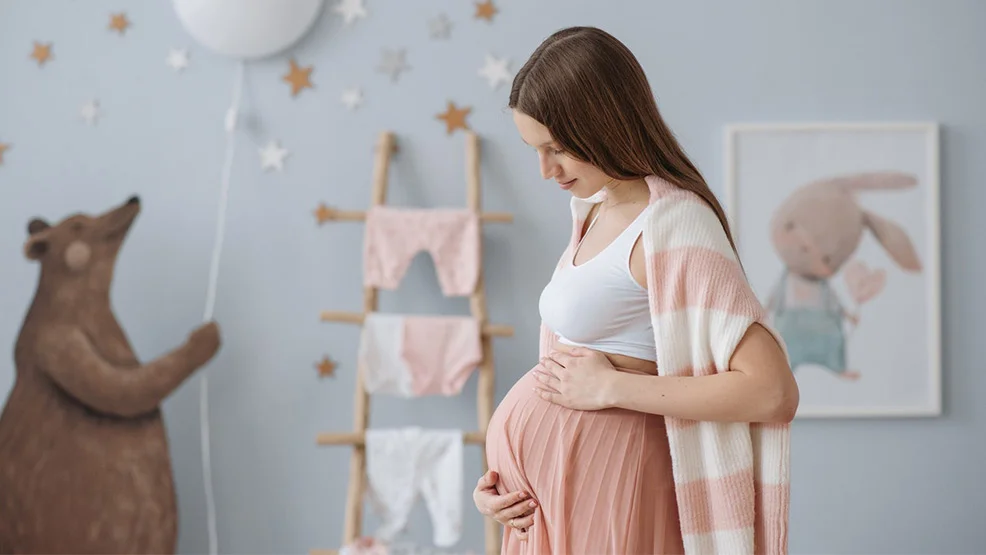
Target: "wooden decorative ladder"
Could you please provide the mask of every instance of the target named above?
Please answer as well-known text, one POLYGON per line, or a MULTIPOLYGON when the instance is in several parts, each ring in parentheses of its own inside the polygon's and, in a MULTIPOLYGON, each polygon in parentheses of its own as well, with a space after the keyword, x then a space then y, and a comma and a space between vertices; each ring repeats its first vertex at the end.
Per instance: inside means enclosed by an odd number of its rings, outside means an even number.
MULTIPOLYGON (((362 535, 362 522, 366 475, 365 433, 368 427, 369 399, 362 376, 363 369, 358 367, 354 399, 354 430, 350 433, 320 433, 317 438, 317 445, 351 445, 352 449, 344 528, 342 544, 346 546, 362 535)), ((478 431, 464 433, 463 442, 484 446, 487 429, 494 410, 494 364, 492 342, 494 336, 508 337, 514 335, 512 326, 489 324, 482 264, 482 247, 480 247, 480 269, 475 288, 470 298, 470 314, 479 321, 481 328, 482 359, 479 365, 477 400, 478 431)), ((478 214, 480 223, 508 223, 513 221, 511 213, 481 212, 480 161, 479 138, 473 131, 466 131, 466 175, 468 191, 467 207, 478 214)), ((385 130, 379 136, 375 154, 371 198, 372 206, 386 204, 390 157, 396 150, 394 134, 385 130)), ((378 310, 378 289, 364 286, 363 313, 321 311, 321 321, 362 324, 365 316, 378 310)), ((485 550, 487 555, 497 555, 500 550, 500 524, 485 516, 485 550)), ((365 221, 366 212, 327 209, 322 207, 322 218, 337 221, 365 221)), ((328 555, 339 550, 311 550, 311 555, 328 555)), ((488 470, 485 454, 481 457, 483 474, 488 470)), ((471 489, 468 479, 464 486, 471 489)))

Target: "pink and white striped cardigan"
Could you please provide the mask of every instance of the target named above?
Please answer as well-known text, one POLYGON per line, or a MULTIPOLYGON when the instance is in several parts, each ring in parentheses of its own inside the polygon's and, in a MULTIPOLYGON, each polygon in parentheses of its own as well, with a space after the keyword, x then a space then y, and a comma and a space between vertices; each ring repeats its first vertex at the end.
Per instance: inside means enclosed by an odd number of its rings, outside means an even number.
MULTIPOLYGON (((752 290, 713 210, 698 196, 654 176, 648 176, 651 209, 642 236, 647 262, 647 280, 656 345, 659 375, 696 376, 726 371, 734 350, 751 324, 760 323, 773 332, 765 322, 765 311, 752 290)), ((760 554, 787 553, 789 482, 790 425, 784 424, 702 422, 666 417, 685 550, 687 555, 760 554)), ((563 261, 577 242, 591 207, 602 199, 603 192, 588 199, 572 198, 573 231, 563 261)), ((539 351, 545 357, 558 338, 542 321, 539 351)))

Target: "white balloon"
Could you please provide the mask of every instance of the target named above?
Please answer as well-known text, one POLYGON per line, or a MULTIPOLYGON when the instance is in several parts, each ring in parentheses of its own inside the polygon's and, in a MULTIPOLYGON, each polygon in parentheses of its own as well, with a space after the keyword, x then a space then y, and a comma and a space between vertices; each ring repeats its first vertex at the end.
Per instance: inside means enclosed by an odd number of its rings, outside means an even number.
POLYGON ((307 33, 320 13, 324 0, 173 0, 173 4, 181 23, 192 37, 205 46, 223 55, 247 59, 263 58, 280 52, 291 46, 307 33))

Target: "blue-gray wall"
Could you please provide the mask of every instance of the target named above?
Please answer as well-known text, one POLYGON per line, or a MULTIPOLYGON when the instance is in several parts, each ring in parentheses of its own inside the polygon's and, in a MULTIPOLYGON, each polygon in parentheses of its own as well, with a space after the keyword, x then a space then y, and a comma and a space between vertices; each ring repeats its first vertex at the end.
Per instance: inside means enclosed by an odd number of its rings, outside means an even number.
MULTIPOLYGON (((314 88, 293 99, 281 79, 288 54, 247 66, 244 108, 259 128, 239 136, 216 314, 223 327, 225 349, 209 368, 214 475, 221 552, 296 553, 336 544, 340 539, 349 455, 345 447, 316 448, 317 432, 350 429, 357 326, 319 323, 320 309, 361 310, 361 224, 340 223, 317 227, 310 213, 319 202, 360 210, 368 204, 374 140, 381 130, 394 130, 402 146, 391 172, 390 200, 398 204, 462 206, 465 202, 463 136, 447 136, 435 117, 449 99, 474 108, 468 121, 483 137, 483 202, 488 209, 513 212, 515 223, 487 226, 485 271, 492 321, 515 326, 516 337, 495 340, 498 400, 536 357, 537 297, 569 232, 567 194, 540 179, 535 155, 522 144, 505 109, 506 87, 493 91, 477 73, 486 52, 509 57, 514 71, 542 38, 560 26, 592 23, 615 33, 637 53, 648 73, 665 116, 718 192, 722 191, 721 125, 734 121, 937 120, 943 125, 942 165, 944 417, 930 420, 798 421, 794 427, 791 550, 796 553, 969 553, 986 551, 984 471, 986 416, 981 399, 986 383, 981 367, 984 297, 982 249, 986 134, 986 4, 980 0, 866 0, 587 2, 498 0, 500 11, 492 25, 472 18, 473 2, 368 0, 369 17, 348 28, 329 10, 290 55, 314 67, 314 88), (254 143, 278 138, 291 151, 283 173, 261 173, 254 143), (407 47, 410 69, 395 85, 374 70, 383 47, 407 47), (429 40, 426 22, 442 11, 454 22, 450 42, 429 40), (350 84, 363 85, 367 101, 357 113, 345 112, 338 95, 350 84), (318 380, 312 364, 325 353, 341 361, 336 379, 318 380)), ((14 143, 0 169, 0 338, 10 351, 35 284, 37 269, 20 255, 27 220, 36 214, 56 219, 76 210, 99 211, 138 192, 146 206, 121 256, 112 299, 141 358, 150 359, 176 346, 202 317, 223 153, 223 116, 231 95, 235 65, 190 42, 167 2, 0 1, 0 142, 14 143), (179 76, 164 65, 169 47, 190 47, 191 67, 179 76), (28 58, 33 40, 54 41, 54 60, 41 70, 28 58), (110 13, 126 6, 133 26, 123 38, 105 30, 110 13), (104 116, 95 128, 84 125, 78 111, 89 98, 99 98, 104 116)), ((203 553, 208 549, 199 444, 198 378, 183 385, 165 404, 180 499, 182 553, 203 553)), ((418 402, 375 398, 372 425, 474 426, 476 378, 459 397, 418 402)), ((467 313, 467 300, 441 297, 429 259, 419 255, 399 290, 381 295, 381 311, 467 313)), ((479 470, 479 448, 466 449, 463 501, 467 512, 463 548, 482 549, 483 526, 468 497, 479 470)), ((416 539, 427 539, 431 527, 420 505, 412 518, 416 539)), ((13 381, 12 356, 0 358, 0 391, 13 381)))

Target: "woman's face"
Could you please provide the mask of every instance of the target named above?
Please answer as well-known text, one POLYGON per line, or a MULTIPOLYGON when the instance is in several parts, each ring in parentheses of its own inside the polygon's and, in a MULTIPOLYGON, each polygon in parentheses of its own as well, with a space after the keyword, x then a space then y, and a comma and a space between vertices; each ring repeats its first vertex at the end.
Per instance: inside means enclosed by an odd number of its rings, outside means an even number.
POLYGON ((534 148, 538 155, 541 174, 544 179, 553 179, 563 189, 580 198, 587 198, 599 191, 607 184, 614 180, 593 165, 568 156, 554 140, 547 128, 539 122, 517 110, 513 110, 513 119, 523 141, 534 148))

